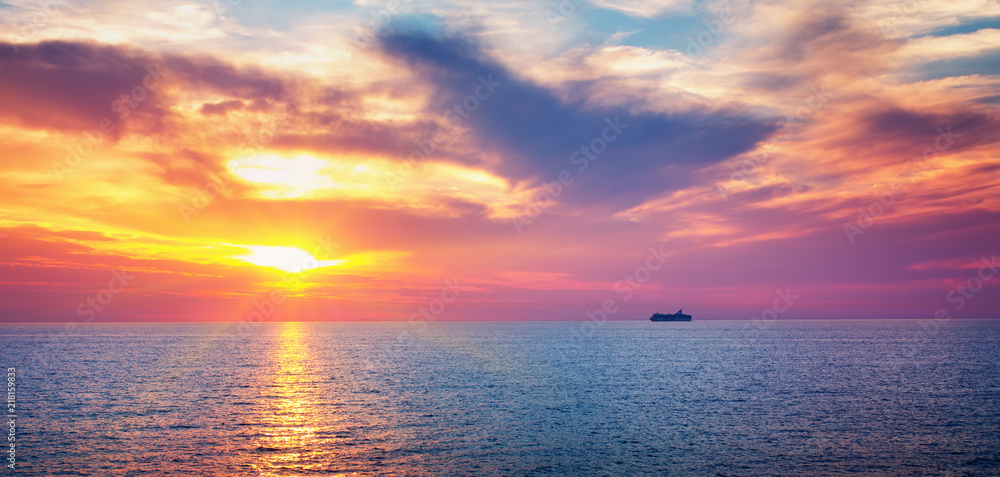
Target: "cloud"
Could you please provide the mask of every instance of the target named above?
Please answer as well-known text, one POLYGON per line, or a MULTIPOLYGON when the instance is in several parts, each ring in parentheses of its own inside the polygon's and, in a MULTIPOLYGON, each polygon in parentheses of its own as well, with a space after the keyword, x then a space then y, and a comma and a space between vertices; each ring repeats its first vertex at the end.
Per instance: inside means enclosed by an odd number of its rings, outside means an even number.
MULTIPOLYGON (((251 67, 239 68, 207 56, 191 57, 158 54, 132 48, 87 42, 47 41, 41 43, 17 45, 17 51, 9 44, 0 45, 0 67, 6 72, 0 80, 0 115, 27 127, 72 132, 97 129, 105 119, 112 124, 114 138, 119 138, 128 131, 144 134, 163 132, 166 122, 177 116, 170 110, 180 96, 187 92, 213 93, 259 103, 283 99, 286 89, 282 80, 251 67)), ((209 104, 208 110, 220 111, 218 105, 209 104)))
POLYGON ((746 151, 774 130, 773 120, 754 117, 745 111, 724 107, 711 110, 696 109, 670 114, 633 112, 627 107, 597 107, 579 102, 565 102, 553 91, 523 79, 491 58, 468 38, 413 32, 390 32, 381 37, 380 44, 386 54, 404 63, 434 87, 434 99, 429 114, 444 114, 457 107, 469 114, 461 122, 471 128, 479 144, 502 155, 504 161, 493 166, 497 172, 514 180, 533 183, 555 180, 563 169, 572 172, 579 184, 567 189, 566 198, 578 203, 599 201, 620 203, 622 207, 633 205, 654 193, 683 187, 691 171, 746 151), (582 147, 607 142, 607 148, 589 168, 600 173, 586 173, 582 163, 570 163, 571 156, 582 147), (488 99, 479 100, 473 96, 480 87, 480 77, 500 84, 488 99), (624 125, 620 135, 611 144, 601 138, 609 122, 624 125), (475 108, 460 108, 464 101, 475 108))
POLYGON ((688 10, 692 7, 692 0, 623 0, 616 1, 596 0, 592 2, 595 6, 620 11, 629 15, 651 18, 669 13, 673 13, 688 10))
MULTIPOLYGON (((125 105, 117 102, 123 95, 129 95, 138 107, 127 109, 131 115, 140 117, 140 121, 162 126, 161 120, 167 113, 156 87, 164 88, 162 78, 146 79, 151 76, 148 68, 156 68, 162 64, 158 58, 132 49, 89 43, 58 41, 18 45, 17 51, 9 44, 0 44, 0 66, 5 72, 0 81, 0 115, 28 127, 76 132, 97 129, 103 119, 117 123, 125 105)), ((121 135, 123 129, 118 126, 113 134, 117 137, 121 135)), ((133 129, 137 121, 132 120, 133 129)))

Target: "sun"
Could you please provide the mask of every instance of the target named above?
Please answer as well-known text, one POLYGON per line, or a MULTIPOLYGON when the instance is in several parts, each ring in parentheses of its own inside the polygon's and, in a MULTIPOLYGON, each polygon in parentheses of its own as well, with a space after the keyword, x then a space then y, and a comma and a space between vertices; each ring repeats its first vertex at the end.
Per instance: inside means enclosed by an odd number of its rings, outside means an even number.
POLYGON ((235 257, 255 265, 276 268, 291 273, 296 273, 311 269, 340 265, 346 260, 317 260, 310 253, 294 247, 276 246, 242 246, 250 251, 250 254, 235 257))

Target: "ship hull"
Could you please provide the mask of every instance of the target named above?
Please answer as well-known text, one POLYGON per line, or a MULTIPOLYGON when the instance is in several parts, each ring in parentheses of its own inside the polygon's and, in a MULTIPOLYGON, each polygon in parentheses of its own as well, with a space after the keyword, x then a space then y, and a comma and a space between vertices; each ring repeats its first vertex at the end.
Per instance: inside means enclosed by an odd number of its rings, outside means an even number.
POLYGON ((655 314, 649 319, 652 321, 692 321, 692 316, 684 314, 676 315, 678 314, 668 315, 659 314, 655 314))

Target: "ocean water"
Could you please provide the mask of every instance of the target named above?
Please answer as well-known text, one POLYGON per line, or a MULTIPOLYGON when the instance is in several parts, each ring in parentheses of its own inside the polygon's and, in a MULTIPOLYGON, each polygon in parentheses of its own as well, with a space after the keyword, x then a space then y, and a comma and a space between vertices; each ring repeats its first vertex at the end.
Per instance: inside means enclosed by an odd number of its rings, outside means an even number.
POLYGON ((857 321, 778 321, 757 328, 740 321, 696 321, 688 323, 607 322, 599 327, 566 322, 434 323, 422 328, 408 323, 270 323, 253 325, 185 324, 0 325, 0 365, 16 367, 16 470, 4 475, 277 475, 680 475, 703 476, 820 475, 1000 475, 1000 321, 953 320, 925 330, 917 321, 857 321))

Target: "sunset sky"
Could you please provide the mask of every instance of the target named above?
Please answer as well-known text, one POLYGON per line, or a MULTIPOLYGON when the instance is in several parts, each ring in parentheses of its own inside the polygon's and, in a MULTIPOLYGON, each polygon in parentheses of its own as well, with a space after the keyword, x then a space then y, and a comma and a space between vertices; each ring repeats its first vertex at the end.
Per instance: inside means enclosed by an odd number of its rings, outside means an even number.
POLYGON ((612 319, 641 319, 682 308, 697 319, 751 319, 772 306, 780 291, 797 296, 780 318, 930 318, 943 307, 955 318, 998 317, 1000 280, 988 266, 1000 249, 1000 2, 924 0, 869 2, 635 0, 290 2, 157 0, 143 1, 8 0, 0 4, 0 211, 0 322, 237 321, 262 308, 268 320, 405 320, 424 306, 436 320, 583 319, 612 299, 612 319))

